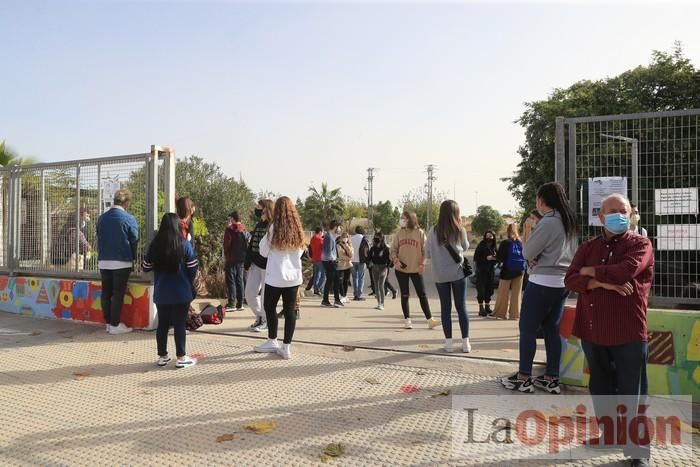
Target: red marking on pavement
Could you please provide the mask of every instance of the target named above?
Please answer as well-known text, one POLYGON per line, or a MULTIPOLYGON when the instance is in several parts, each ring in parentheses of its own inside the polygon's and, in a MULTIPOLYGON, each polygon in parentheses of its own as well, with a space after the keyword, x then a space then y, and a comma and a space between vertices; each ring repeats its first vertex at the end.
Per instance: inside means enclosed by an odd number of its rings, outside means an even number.
POLYGON ((192 359, 193 358, 200 359, 204 357, 205 355, 201 353, 191 354, 192 359))
POLYGON ((419 392, 420 390, 417 386, 411 385, 405 385, 400 388, 400 392, 406 394, 410 394, 419 392))

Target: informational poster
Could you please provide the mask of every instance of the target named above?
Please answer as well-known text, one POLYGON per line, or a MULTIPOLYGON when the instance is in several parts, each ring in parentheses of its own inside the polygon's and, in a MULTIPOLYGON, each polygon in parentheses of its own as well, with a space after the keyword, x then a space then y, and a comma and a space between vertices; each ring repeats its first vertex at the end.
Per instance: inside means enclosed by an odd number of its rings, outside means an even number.
POLYGON ((104 211, 112 206, 115 193, 121 189, 121 184, 119 181, 111 180, 107 180, 103 182, 102 191, 102 196, 104 211))
POLYGON ((655 215, 661 215, 690 214, 698 214, 698 187, 691 188, 655 189, 655 215))
POLYGON ((588 217, 590 226, 602 226, 598 216, 601 208, 601 203, 603 199, 612 194, 618 193, 627 196, 627 177, 598 177, 596 178, 589 178, 588 184, 588 189, 589 197, 588 201, 589 213, 588 217))
POLYGON ((700 246, 700 225, 696 224, 673 224, 669 225, 657 225, 657 241, 656 250, 679 251, 689 251, 698 250, 700 246))

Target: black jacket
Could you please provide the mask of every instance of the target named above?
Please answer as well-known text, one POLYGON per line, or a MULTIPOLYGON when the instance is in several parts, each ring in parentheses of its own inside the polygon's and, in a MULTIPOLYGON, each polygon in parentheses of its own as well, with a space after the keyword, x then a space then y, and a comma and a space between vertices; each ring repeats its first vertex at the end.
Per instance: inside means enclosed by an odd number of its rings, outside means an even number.
POLYGON ((482 240, 478 245, 474 254, 474 261, 479 269, 486 269, 491 268, 492 270, 497 262, 494 260, 487 260, 486 258, 489 256, 496 256, 495 241, 493 245, 485 240, 482 240))
POLYGON ((259 245, 260 241, 267 232, 269 223, 265 221, 258 222, 252 234, 248 248, 244 264, 244 267, 247 271, 253 263, 261 269, 266 269, 267 259, 261 255, 260 256, 259 245))
POLYGON ((391 264, 390 254, 390 250, 388 246, 384 245, 383 247, 372 246, 369 251, 368 259, 368 263, 373 265, 388 266, 391 264))

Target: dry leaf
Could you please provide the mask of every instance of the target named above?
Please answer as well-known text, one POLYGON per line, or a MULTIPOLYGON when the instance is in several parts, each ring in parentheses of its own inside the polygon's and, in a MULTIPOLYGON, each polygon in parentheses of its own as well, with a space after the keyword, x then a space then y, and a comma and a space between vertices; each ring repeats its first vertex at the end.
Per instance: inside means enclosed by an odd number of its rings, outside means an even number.
POLYGON ((42 334, 43 333, 39 331, 35 331, 31 333, 30 336, 37 336, 42 334))
POLYGON ((230 441, 234 440, 235 438, 234 434, 224 434, 222 435, 221 435, 216 438, 216 442, 219 443, 230 441))
POLYGON ((514 352, 514 349, 501 349, 502 352, 512 352, 510 353, 514 352))
POLYGON ((356 351, 356 347, 352 346, 343 346, 343 350, 346 352, 356 351))
POLYGON ((421 348, 429 348, 432 346, 425 344, 419 344, 418 347, 421 348))
POLYGON ((267 422, 256 422, 248 424, 243 426, 243 428, 256 433, 257 434, 265 434, 273 432, 277 428, 277 423, 274 421, 267 422))
POLYGON ((331 459, 329 456, 325 455, 320 455, 320 461, 323 463, 329 463, 331 459))
POLYGON ((449 389, 448 389, 436 394, 434 394, 430 397, 434 398, 444 396, 448 396, 451 394, 451 390, 449 389))
POLYGON ((415 374, 420 375, 426 375, 427 373, 427 372, 423 370, 420 370, 415 374))
POLYGON ((339 457, 345 454, 345 448, 342 444, 338 443, 330 443, 325 447, 324 452, 325 456, 335 457, 339 457))
POLYGON ((375 385, 379 385, 380 383, 376 378, 370 377, 369 378, 365 378, 364 381, 370 384, 375 385))
POLYGON ((88 373, 74 372, 73 375, 75 380, 81 380, 85 378, 86 377, 90 376, 90 373, 88 373))
POLYGON ((681 431, 685 433, 696 434, 700 434, 700 429, 694 427, 690 425, 683 421, 681 421, 681 431))

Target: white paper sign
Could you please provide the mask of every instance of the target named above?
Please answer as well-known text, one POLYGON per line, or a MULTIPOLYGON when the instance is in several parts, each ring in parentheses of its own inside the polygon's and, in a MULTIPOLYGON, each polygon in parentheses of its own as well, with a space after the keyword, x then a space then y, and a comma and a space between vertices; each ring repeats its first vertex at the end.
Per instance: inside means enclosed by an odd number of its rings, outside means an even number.
POLYGON ((627 177, 599 177, 595 178, 589 178, 588 183, 588 196, 589 226, 602 226, 598 216, 601 207, 601 203, 604 198, 612 194, 618 193, 627 196, 627 177))
POLYGON ((108 180, 103 182, 103 202, 111 205, 114 199, 114 195, 117 191, 121 189, 121 184, 117 181, 108 180))
POLYGON ((657 225, 657 241, 656 250, 669 250, 673 251, 688 250, 698 250, 700 243, 700 225, 694 224, 673 224, 669 225, 657 225))
POLYGON ((655 189, 655 215, 661 215, 688 214, 698 214, 698 187, 691 188, 655 189))

